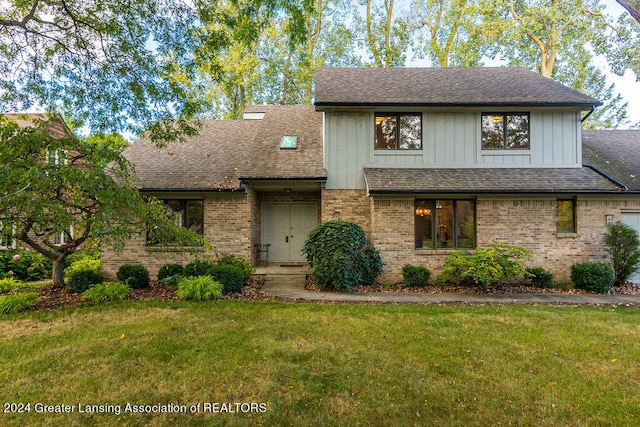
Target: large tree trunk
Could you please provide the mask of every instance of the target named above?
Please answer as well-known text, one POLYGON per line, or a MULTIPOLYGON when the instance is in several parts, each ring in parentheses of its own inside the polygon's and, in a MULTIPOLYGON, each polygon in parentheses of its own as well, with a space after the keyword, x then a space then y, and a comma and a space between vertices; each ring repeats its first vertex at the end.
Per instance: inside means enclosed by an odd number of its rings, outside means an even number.
POLYGON ((65 287, 64 276, 64 272, 66 265, 66 256, 64 257, 58 257, 52 261, 53 266, 52 267, 52 274, 53 286, 57 288, 65 287))

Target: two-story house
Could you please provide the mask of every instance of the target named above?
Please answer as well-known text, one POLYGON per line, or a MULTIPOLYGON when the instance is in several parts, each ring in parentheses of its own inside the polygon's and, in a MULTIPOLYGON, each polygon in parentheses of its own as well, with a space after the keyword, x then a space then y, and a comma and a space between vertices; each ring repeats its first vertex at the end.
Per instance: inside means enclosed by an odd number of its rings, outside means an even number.
MULTIPOLYGON (((606 257, 602 237, 608 223, 621 220, 631 223, 640 217, 640 187, 624 182, 640 168, 636 163, 640 144, 622 142, 637 157, 616 158, 624 151, 601 151, 599 140, 606 137, 594 133, 589 143, 589 166, 583 157, 582 121, 600 102, 528 70, 517 68, 417 68, 409 69, 318 69, 315 81, 315 106, 259 106, 248 108, 242 121, 206 121, 199 136, 158 151, 148 140, 137 141, 124 153, 137 167, 140 189, 164 199, 180 224, 199 230, 218 252, 230 252, 254 261, 267 254, 255 251, 267 244, 269 262, 288 263, 304 261, 300 248, 308 232, 322 221, 341 220, 359 222, 386 263, 380 281, 398 281, 404 264, 425 265, 437 274, 448 254, 457 249, 473 249, 499 239, 529 249, 533 255, 532 263, 553 271, 560 280, 568 279, 570 266, 575 262, 606 257), (606 156, 615 173, 600 168, 606 156)), ((106 275, 112 275, 122 262, 144 262, 152 273, 171 260, 186 262, 192 256, 172 247, 149 245, 143 232, 119 255, 103 254, 103 263, 106 275)), ((640 140, 639 131, 630 131, 622 139, 640 140)))

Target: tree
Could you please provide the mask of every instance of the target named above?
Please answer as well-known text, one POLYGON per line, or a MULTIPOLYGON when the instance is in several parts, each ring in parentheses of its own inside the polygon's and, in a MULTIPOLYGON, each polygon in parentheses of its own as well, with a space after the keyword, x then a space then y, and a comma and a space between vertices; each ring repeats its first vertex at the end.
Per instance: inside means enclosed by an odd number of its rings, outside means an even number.
POLYGON ((87 124, 93 132, 133 131, 149 130, 154 141, 172 140, 182 133, 195 133, 196 127, 188 121, 198 113, 199 100, 189 97, 196 92, 189 91, 189 78, 192 74, 190 56, 194 40, 190 35, 194 14, 186 1, 178 0, 85 0, 81 1, 57 0, 11 0, 0 3, 0 112, 23 111, 35 106, 62 113, 75 128, 87 124))
POLYGON ((478 1, 468 0, 413 0, 411 8, 414 14, 412 20, 411 27, 417 29, 417 46, 425 47, 417 51, 417 56, 421 58, 426 56, 434 66, 442 67, 457 66, 465 67, 481 65, 481 60, 487 47, 487 42, 498 35, 494 31, 496 27, 485 25, 484 15, 489 13, 494 8, 495 2, 489 3, 482 8, 478 1))
POLYGON ((70 132, 56 133, 52 129, 60 129, 61 116, 48 116, 41 118, 32 118, 28 126, 20 126, 15 119, 0 118, 0 202, 0 220, 14 225, 14 238, 53 261, 52 277, 55 287, 64 285, 64 270, 67 257, 89 239, 118 247, 139 230, 153 229, 157 237, 191 244, 201 242, 194 233, 173 225, 168 212, 158 200, 145 200, 133 184, 132 167, 111 144, 98 145, 93 142, 75 138, 70 132), (62 235, 64 242, 56 244, 56 236, 62 235))
POLYGON ((359 26, 364 27, 365 39, 365 47, 369 52, 373 62, 373 66, 381 68, 399 67, 403 66, 406 60, 406 55, 409 39, 409 35, 407 31, 407 21, 398 17, 397 8, 394 13, 394 0, 383 0, 381 4, 375 3, 374 5, 374 0, 365 0, 366 10, 364 24, 360 21, 359 26))
POLYGON ((605 54, 610 46, 607 31, 613 28, 602 11, 602 6, 598 0, 578 0, 570 5, 558 0, 547 1, 535 0, 509 0, 507 13, 497 20, 495 25, 504 27, 505 31, 503 36, 495 46, 494 55, 508 60, 509 65, 534 68, 545 77, 551 78, 603 101, 606 106, 591 119, 592 127, 614 127, 626 124, 626 105, 620 97, 613 97, 613 88, 606 86, 605 77, 592 63, 593 54, 605 54))

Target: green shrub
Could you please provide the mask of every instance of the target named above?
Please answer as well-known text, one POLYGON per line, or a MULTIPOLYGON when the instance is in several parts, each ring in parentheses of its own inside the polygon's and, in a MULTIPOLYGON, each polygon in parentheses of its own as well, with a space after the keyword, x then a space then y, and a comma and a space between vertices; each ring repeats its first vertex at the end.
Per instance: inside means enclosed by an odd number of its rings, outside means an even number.
POLYGON ((43 256, 36 251, 29 248, 21 250, 0 251, 0 277, 13 277, 20 280, 29 281, 33 281, 45 279, 51 276, 52 263, 49 259, 43 256))
POLYGON ((165 278, 159 281, 162 283, 170 289, 175 290, 176 290, 179 283, 184 277, 182 274, 175 274, 177 275, 163 277, 165 278))
POLYGON ((372 283, 377 276, 382 272, 382 261, 378 252, 366 240, 364 232, 360 226, 351 222, 336 222, 323 223, 311 231, 304 244, 302 250, 309 264, 313 269, 313 274, 316 282, 321 289, 341 289, 350 290, 353 285, 368 282, 372 283))
POLYGON ((431 273, 426 267, 420 266, 404 265, 402 269, 402 273, 405 285, 409 287, 424 287, 428 286, 431 273))
POLYGON ((0 297, 0 313, 5 314, 15 314, 22 311, 26 310, 34 306, 38 303, 39 299, 38 295, 36 293, 32 292, 28 293, 13 295, 8 295, 0 297))
POLYGON ((186 265, 183 270, 182 275, 186 277, 192 277, 203 276, 208 275, 209 270, 216 264, 210 261, 203 261, 198 260, 191 262, 186 265))
POLYGON ((119 268, 116 274, 117 279, 133 289, 138 289, 148 287, 150 283, 150 278, 148 270, 142 264, 125 264, 119 268))
POLYGON ((233 292, 241 292, 244 282, 243 272, 239 267, 232 265, 216 264, 211 266, 207 272, 207 275, 211 276, 214 280, 224 285, 223 293, 226 294, 233 292))
POLYGON ((216 264, 221 265, 231 265, 240 268, 243 273, 243 281, 248 280, 254 272, 256 268, 254 268, 249 261, 243 259, 236 256, 232 254, 226 254, 222 253, 217 259, 216 264))
POLYGON ((609 291, 614 283, 615 279, 614 271, 608 264, 601 262, 581 262, 583 263, 574 264, 571 268, 571 279, 575 284, 576 288, 599 293, 605 293, 609 291))
POLYGON ((0 294, 9 294, 23 289, 24 285, 19 281, 11 277, 7 277, 9 278, 0 279, 0 294))
POLYGON ((201 301, 215 299, 219 298, 223 292, 223 286, 221 283, 217 282, 210 276, 201 276, 197 277, 190 277, 184 278, 179 282, 177 292, 178 297, 183 300, 188 300, 201 301))
POLYGON ((487 291, 492 284, 501 281, 508 281, 524 277, 526 272, 524 264, 524 260, 530 259, 530 252, 524 248, 508 245, 504 242, 494 242, 485 248, 477 248, 474 255, 459 251, 447 257, 443 266, 442 272, 438 279, 439 283, 468 284, 481 285, 487 291))
POLYGON ((163 281, 166 277, 179 275, 183 274, 184 267, 179 264, 172 263, 162 266, 160 269, 157 276, 159 281, 163 281))
POLYGON ((530 279, 533 286, 540 288, 549 288, 553 286, 553 279, 554 277, 552 273, 548 271, 541 267, 535 267, 526 269, 526 274, 530 279))
POLYGON ((615 285, 624 285, 631 275, 640 268, 640 239, 636 230, 631 227, 620 222, 609 227, 607 232, 604 237, 604 241, 607 246, 607 251, 610 255, 615 277, 615 285))
POLYGON ((93 270, 72 270, 66 274, 66 284, 69 292, 76 293, 81 293, 87 290, 93 285, 102 283, 104 280, 103 275, 99 271, 93 270))
POLYGON ((103 283, 97 284, 83 292, 83 298, 84 300, 96 303, 100 303, 112 301, 123 301, 128 296, 131 291, 130 287, 120 282, 113 283, 103 283))
POLYGON ((101 263, 99 259, 95 259, 87 257, 83 257, 71 263, 65 272, 65 273, 69 273, 75 271, 95 271, 99 272, 101 267, 101 263))

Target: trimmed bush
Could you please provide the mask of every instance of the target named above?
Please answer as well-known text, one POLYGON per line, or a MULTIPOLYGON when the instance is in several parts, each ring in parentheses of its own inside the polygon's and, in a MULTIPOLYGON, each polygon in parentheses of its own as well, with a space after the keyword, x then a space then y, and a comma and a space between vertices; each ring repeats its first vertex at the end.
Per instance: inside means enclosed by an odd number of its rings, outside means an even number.
POLYGON ((134 289, 138 289, 148 287, 150 283, 150 276, 148 271, 142 264, 125 264, 118 269, 116 276, 119 281, 134 289))
POLYGON ((95 259, 87 257, 85 257, 77 260, 70 264, 68 268, 65 273, 76 271, 87 271, 91 270, 93 271, 100 272, 101 264, 99 259, 95 259))
POLYGON ((176 274, 176 275, 164 277, 160 282, 162 283, 170 289, 172 290, 176 290, 179 283, 184 277, 182 274, 176 274))
POLYGON ((157 276, 159 281, 163 281, 164 279, 171 276, 182 275, 184 268, 181 264, 170 263, 172 264, 167 264, 161 267, 159 271, 157 276))
POLYGON ((216 264, 210 261, 203 261, 198 260, 191 262, 186 265, 183 270, 182 275, 186 277, 192 277, 203 276, 208 275, 209 270, 216 264))
POLYGON ((404 265, 402 269, 402 273, 405 285, 409 287, 424 287, 428 286, 431 273, 426 267, 420 266, 404 265))
POLYGON ((362 283, 372 283, 377 276, 382 272, 382 261, 378 252, 367 242, 364 232, 360 226, 351 222, 336 222, 324 222, 311 232, 304 243, 302 250, 309 264, 313 269, 313 274, 316 282, 321 289, 351 290, 352 286, 362 283))
POLYGON ((103 283, 97 284, 86 290, 83 294, 83 298, 84 300, 96 303, 102 303, 112 301, 123 301, 128 296, 131 291, 130 287, 120 282, 116 282, 111 284, 107 283, 103 283))
POLYGON ((39 299, 38 295, 33 292, 29 293, 14 295, 8 295, 0 297, 0 314, 15 314, 19 312, 24 311, 34 306, 38 303, 39 299))
POLYGON ((220 283, 215 281, 211 276, 201 276, 197 277, 191 277, 183 278, 180 282, 176 293, 180 299, 185 300, 202 301, 216 299, 222 295, 224 286, 220 283))
POLYGON ((491 284, 502 281, 511 281, 525 276, 524 260, 530 259, 530 252, 524 248, 508 245, 504 242, 494 242, 485 248, 477 248, 474 255, 459 251, 449 256, 445 261, 441 274, 438 279, 438 283, 449 283, 467 285, 471 284, 480 285, 486 290, 490 289, 491 284))
POLYGON ((104 280, 103 275, 99 271, 91 270, 73 270, 65 274, 67 275, 66 284, 69 292, 76 293, 81 293, 87 290, 93 285, 102 283, 104 280))
POLYGON ((549 288, 553 286, 553 274, 541 267, 535 267, 526 269, 526 274, 530 279, 533 286, 540 288, 549 288))
POLYGON ((240 268, 243 273, 243 279, 244 281, 248 280, 255 270, 249 261, 243 259, 236 256, 232 254, 226 254, 222 253, 217 259, 216 264, 221 265, 229 265, 234 266, 240 268))
POLYGON ((571 279, 575 284, 576 288, 599 293, 607 293, 611 288, 615 280, 614 270, 608 265, 602 262, 584 262, 582 263, 574 264, 571 268, 571 279))
POLYGON ((610 255, 615 277, 615 285, 624 285, 631 275, 640 268, 640 239, 636 230, 631 227, 620 222, 609 227, 607 232, 604 237, 604 241, 607 246, 607 251, 610 255))
POLYGON ((207 273, 216 281, 224 285, 223 293, 226 294, 233 292, 241 292, 244 282, 243 272, 239 267, 232 265, 217 264, 210 267, 207 273))

